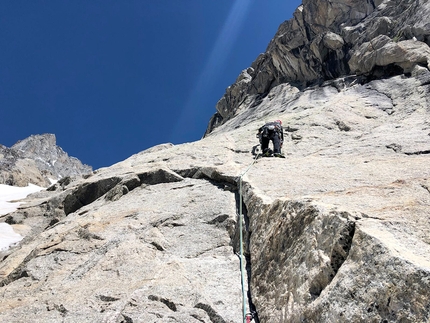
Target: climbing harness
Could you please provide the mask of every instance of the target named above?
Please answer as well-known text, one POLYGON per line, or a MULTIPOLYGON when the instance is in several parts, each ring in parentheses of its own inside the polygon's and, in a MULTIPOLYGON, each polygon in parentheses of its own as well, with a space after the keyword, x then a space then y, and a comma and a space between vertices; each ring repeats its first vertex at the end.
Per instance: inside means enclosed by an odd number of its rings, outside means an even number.
POLYGON ((243 323, 250 323, 254 315, 247 313, 246 302, 245 285, 244 270, 243 243, 243 218, 242 205, 243 201, 242 186, 242 180, 243 176, 247 173, 256 162, 260 154, 256 154, 256 156, 253 161, 243 173, 239 177, 239 219, 240 241, 240 266, 241 274, 242 292, 242 296, 243 304, 242 302, 243 312, 243 323))

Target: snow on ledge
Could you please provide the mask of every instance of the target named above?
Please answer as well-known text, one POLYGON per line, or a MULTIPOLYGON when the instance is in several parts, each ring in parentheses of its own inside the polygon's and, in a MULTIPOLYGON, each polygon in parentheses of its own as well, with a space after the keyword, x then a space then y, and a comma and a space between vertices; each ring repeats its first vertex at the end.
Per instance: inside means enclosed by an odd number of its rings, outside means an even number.
POLYGON ((50 182, 51 185, 55 184, 59 181, 51 178, 48 178, 50 182))
POLYGON ((6 223, 0 223, 0 251, 4 251, 6 250, 12 245, 22 240, 23 237, 20 234, 16 233, 10 225, 6 223))

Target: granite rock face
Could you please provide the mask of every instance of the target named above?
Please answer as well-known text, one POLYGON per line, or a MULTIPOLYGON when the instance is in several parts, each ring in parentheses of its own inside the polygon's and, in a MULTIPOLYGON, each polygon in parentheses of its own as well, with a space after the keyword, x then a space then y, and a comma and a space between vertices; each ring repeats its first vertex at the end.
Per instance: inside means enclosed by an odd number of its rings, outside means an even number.
POLYGON ((243 224, 246 303, 246 311, 255 311, 254 321, 268 323, 331 322, 430 322, 430 73, 423 57, 427 57, 427 22, 422 17, 429 10, 427 1, 343 1, 304 1, 292 21, 284 23, 268 48, 282 49, 279 37, 282 33, 294 50, 278 56, 280 66, 295 67, 312 86, 281 77, 267 86, 265 79, 274 71, 268 61, 244 71, 228 90, 232 100, 219 115, 211 120, 210 130, 202 140, 179 145, 163 144, 139 153, 117 164, 100 169, 85 177, 65 177, 45 191, 29 196, 17 211, 4 217, 25 239, 0 257, 0 322, 206 322, 229 323, 243 321, 240 264, 240 224, 243 224), (260 125, 278 119, 283 121, 285 141, 283 147, 286 158, 258 158, 259 144, 255 135, 260 125), (312 49, 314 54, 319 46, 329 49, 338 62, 331 75, 322 73, 324 63, 314 65, 300 58, 312 49), (398 35, 397 41, 380 30, 398 35))
POLYGON ((201 165, 190 166, 196 148, 204 151, 205 147, 185 146, 181 148, 170 146, 141 153, 121 163, 98 171, 86 179, 59 182, 46 191, 28 197, 28 203, 9 217, 18 229, 27 229, 26 237, 19 247, 6 255, 0 264, 2 291, 0 321, 19 322, 25 321, 58 322, 64 320, 70 322, 240 322, 241 310, 239 259, 232 250, 231 241, 235 233, 236 194, 229 189, 235 185, 233 179, 217 178, 210 169, 201 169, 206 160, 196 161, 201 165), (175 165, 169 163, 171 158, 175 165))
MULTIPOLYGON (((430 249, 429 172, 426 165, 430 151, 429 112, 430 73, 427 68, 416 66, 410 76, 401 75, 360 84, 359 77, 337 79, 300 92, 290 84, 282 84, 274 88, 252 111, 246 110, 213 131, 209 138, 226 132, 235 133, 250 124, 257 128, 259 124, 280 118, 284 121, 287 141, 284 145, 287 161, 264 159, 249 171, 246 202, 249 219, 249 248, 251 263, 251 293, 261 322, 427 322, 430 318, 429 308, 430 249)), ((252 137, 250 129, 242 135, 252 137)))
POLYGON ((283 23, 270 43, 265 53, 261 54, 254 62, 227 90, 216 106, 217 111, 210 122, 206 134, 210 133, 213 129, 236 115, 242 110, 250 109, 259 104, 272 88, 283 83, 289 83, 301 89, 333 79, 350 75, 360 75, 366 80, 408 73, 417 65, 429 68, 430 60, 430 25, 427 20, 430 15, 430 2, 423 0, 408 0, 404 1, 386 0, 382 1, 340 0, 333 1, 321 0, 304 0, 302 5, 295 11, 292 19, 283 23))
POLYGON ((56 137, 52 134, 44 134, 42 135, 33 135, 23 140, 19 141, 10 148, 0 145, 0 183, 15 186, 25 186, 30 183, 44 187, 48 187, 51 184, 50 179, 55 180, 68 176, 74 176, 88 174, 92 172, 92 167, 82 164, 77 158, 71 157, 58 146, 56 144, 56 137))
POLYGON ((427 69, 416 67, 409 76, 401 75, 361 84, 355 79, 339 79, 302 91, 287 84, 278 85, 251 111, 245 111, 216 129, 207 137, 197 142, 178 145, 161 145, 135 155, 120 163, 96 171, 90 177, 62 180, 44 192, 31 195, 16 212, 8 215, 9 222, 26 235, 22 242, 3 256, 0 266, 1 281, 0 320, 11 322, 33 321, 52 322, 238 322, 242 320, 239 248, 239 176, 248 170, 243 177, 244 243, 246 266, 247 309, 257 311, 255 322, 427 322, 430 318, 430 170, 428 166, 430 148, 430 104, 428 100, 430 73, 427 69), (261 124, 276 118, 284 121, 286 141, 283 148, 286 158, 260 158, 253 164, 259 146, 255 134, 261 124))

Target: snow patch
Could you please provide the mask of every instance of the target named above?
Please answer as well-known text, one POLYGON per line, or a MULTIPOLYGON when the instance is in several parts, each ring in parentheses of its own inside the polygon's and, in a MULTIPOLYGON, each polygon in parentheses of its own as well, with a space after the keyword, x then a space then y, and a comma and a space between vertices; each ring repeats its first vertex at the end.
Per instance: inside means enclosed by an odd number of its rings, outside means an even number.
POLYGON ((27 187, 18 187, 0 184, 0 216, 7 214, 16 210, 21 203, 17 202, 10 202, 20 200, 28 196, 29 194, 37 192, 44 189, 44 188, 38 186, 30 183, 27 187))
POLYGON ((6 223, 0 223, 0 251, 4 251, 6 250, 12 245, 22 240, 23 237, 19 234, 14 232, 13 228, 8 224, 6 223))
MULTIPOLYGON (((9 213, 14 212, 22 202, 12 202, 15 201, 20 200, 26 197, 30 194, 43 190, 44 188, 31 184, 26 187, 17 187, 1 184, 0 185, 0 216, 5 215, 9 213)), ((5 223, 0 223, 0 251, 6 250, 15 243, 19 242, 23 237, 20 235, 14 232, 13 228, 9 224, 5 223)))
POLYGON ((49 180, 51 185, 55 184, 59 181, 51 178, 48 178, 48 180, 49 180))
POLYGON ((40 157, 38 157, 34 160, 38 160, 45 164, 49 166, 52 166, 51 163, 50 163, 44 159, 40 157))

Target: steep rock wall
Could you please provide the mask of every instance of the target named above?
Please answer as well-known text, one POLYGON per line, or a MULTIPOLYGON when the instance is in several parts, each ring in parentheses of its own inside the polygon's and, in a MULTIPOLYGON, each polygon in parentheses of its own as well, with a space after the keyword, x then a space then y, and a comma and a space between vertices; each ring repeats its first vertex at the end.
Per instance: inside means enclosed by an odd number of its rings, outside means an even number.
POLYGON ((283 24, 264 55, 239 76, 237 83, 227 90, 226 106, 218 105, 218 115, 203 140, 180 145, 161 145, 135 155, 120 163, 96 171, 86 178, 65 178, 44 192, 31 195, 18 210, 6 218, 26 236, 19 245, 2 255, 0 266, 0 320, 10 322, 34 321, 53 322, 238 322, 242 320, 239 250, 239 176, 243 173, 243 195, 247 308, 256 311, 254 322, 429 322, 430 316, 430 173, 428 165, 430 150, 430 74, 427 57, 429 5, 427 1, 304 1, 292 20, 283 24), (258 158, 256 131, 264 122, 281 118, 285 127, 284 158, 258 158))
POLYGON ((164 145, 139 153, 122 162, 95 172, 91 177, 62 180, 47 191, 30 196, 17 212, 8 215, 16 228, 28 231, 23 241, 4 255, 0 264, 1 281, 0 320, 14 322, 42 320, 46 322, 165 322, 237 322, 241 320, 241 291, 238 253, 238 177, 251 165, 258 150, 256 131, 262 123, 273 118, 281 118, 286 126, 285 159, 259 158, 243 178, 245 255, 247 260, 247 308, 256 310, 255 322, 426 322, 430 317, 430 213, 430 172, 428 166, 430 147, 430 105, 428 100, 430 72, 417 66, 409 76, 396 76, 363 84, 342 78, 302 92, 287 84, 278 85, 253 111, 244 111, 218 128, 203 140, 181 145, 164 145))
POLYGON ((296 10, 292 19, 283 23, 270 43, 265 53, 261 54, 248 69, 244 70, 235 83, 228 87, 225 94, 218 102, 216 108, 217 112, 209 123, 206 134, 210 133, 216 127, 237 115, 240 111, 256 107, 274 86, 284 83, 288 83, 302 90, 310 85, 350 75, 362 75, 363 81, 390 75, 409 73, 416 64, 429 68, 430 60, 430 26, 428 19, 430 12, 430 4, 424 0, 392 1, 354 1, 348 0, 330 1, 324 0, 306 1, 296 10))

